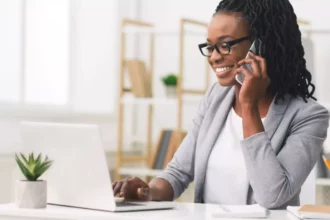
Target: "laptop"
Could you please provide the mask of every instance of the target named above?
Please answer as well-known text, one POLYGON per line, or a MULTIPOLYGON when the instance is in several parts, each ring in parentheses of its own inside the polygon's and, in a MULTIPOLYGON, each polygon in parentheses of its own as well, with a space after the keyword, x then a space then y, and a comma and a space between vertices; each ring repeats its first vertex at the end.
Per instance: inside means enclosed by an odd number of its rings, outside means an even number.
POLYGON ((175 203, 171 202, 155 202, 151 201, 145 202, 133 202, 117 201, 114 196, 110 177, 99 126, 86 124, 70 124, 58 123, 36 122, 21 122, 21 135, 23 143, 23 152, 27 153, 32 152, 36 154, 41 153, 48 156, 50 160, 54 161, 50 169, 39 179, 47 180, 47 204, 82 208, 95 210, 110 211, 129 211, 142 210, 169 209, 174 208, 175 203))

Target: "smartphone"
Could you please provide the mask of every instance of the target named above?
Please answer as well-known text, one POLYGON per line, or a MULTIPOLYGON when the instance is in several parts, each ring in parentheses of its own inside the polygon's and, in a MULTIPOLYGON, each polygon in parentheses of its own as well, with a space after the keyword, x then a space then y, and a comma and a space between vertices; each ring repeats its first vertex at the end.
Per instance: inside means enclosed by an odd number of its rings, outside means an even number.
MULTIPOLYGON (((260 39, 255 39, 252 44, 249 50, 250 51, 259 56, 261 55, 261 53, 262 43, 260 39)), ((235 77, 236 81, 240 83, 242 86, 244 79, 244 74, 242 73, 238 73, 235 77)), ((252 67, 251 64, 244 64, 244 68, 245 66, 248 70, 252 71, 252 67)), ((247 53, 246 58, 250 58, 249 53, 247 53)))

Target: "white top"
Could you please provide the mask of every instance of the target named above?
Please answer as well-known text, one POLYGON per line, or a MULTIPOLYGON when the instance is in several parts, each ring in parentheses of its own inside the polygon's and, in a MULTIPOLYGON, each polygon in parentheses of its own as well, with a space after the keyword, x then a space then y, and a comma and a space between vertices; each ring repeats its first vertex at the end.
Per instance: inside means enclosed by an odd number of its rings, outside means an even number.
POLYGON ((204 203, 211 203, 233 205, 242 205, 247 203, 247 197, 249 182, 247 175, 244 158, 243 154, 241 150, 240 142, 243 138, 243 133, 242 118, 237 115, 233 108, 228 115, 225 123, 213 148, 209 158, 206 174, 204 193, 204 203), (220 182, 223 187, 219 189, 220 182))

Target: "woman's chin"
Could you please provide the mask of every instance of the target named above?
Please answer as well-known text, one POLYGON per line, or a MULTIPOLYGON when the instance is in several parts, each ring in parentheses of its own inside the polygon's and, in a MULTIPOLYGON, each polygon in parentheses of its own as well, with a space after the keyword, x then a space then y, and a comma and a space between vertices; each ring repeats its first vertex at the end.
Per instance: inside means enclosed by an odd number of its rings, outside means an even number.
POLYGON ((235 85, 236 83, 234 76, 232 79, 232 77, 228 78, 219 78, 218 76, 218 83, 222 86, 226 87, 235 85))

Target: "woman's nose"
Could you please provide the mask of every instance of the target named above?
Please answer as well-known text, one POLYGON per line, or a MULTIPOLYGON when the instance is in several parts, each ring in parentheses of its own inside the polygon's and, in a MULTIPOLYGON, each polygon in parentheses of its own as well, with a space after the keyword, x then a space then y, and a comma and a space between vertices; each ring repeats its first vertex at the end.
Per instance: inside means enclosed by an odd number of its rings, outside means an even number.
POLYGON ((222 60, 223 59, 223 55, 221 55, 221 54, 217 52, 218 51, 214 49, 209 58, 210 62, 215 63, 216 63, 222 60))

